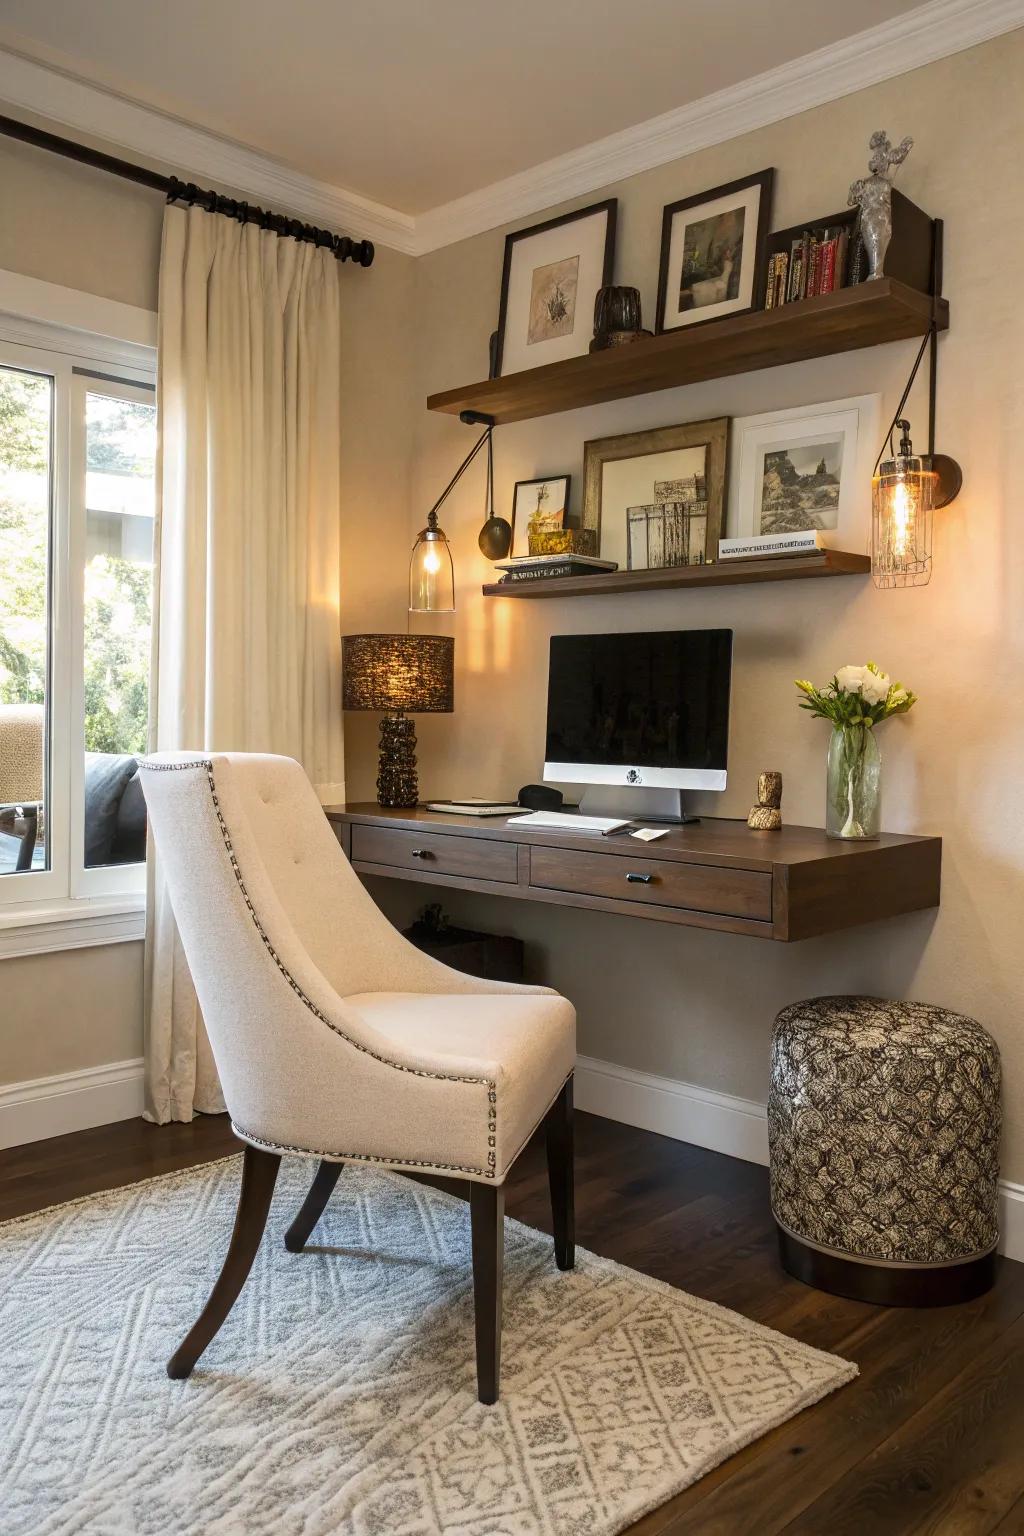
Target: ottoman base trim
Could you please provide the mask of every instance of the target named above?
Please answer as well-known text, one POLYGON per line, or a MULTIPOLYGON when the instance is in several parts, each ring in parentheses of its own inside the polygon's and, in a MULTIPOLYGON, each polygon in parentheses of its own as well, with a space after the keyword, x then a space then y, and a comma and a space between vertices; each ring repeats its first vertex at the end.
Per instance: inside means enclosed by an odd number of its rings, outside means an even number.
POLYGON ((994 1283, 996 1264, 995 1246, 985 1254, 960 1262, 919 1266, 850 1258, 819 1247, 794 1235, 777 1222, 780 1258, 783 1268, 796 1279, 819 1290, 878 1305, 924 1307, 956 1304, 970 1300, 988 1291, 994 1283))

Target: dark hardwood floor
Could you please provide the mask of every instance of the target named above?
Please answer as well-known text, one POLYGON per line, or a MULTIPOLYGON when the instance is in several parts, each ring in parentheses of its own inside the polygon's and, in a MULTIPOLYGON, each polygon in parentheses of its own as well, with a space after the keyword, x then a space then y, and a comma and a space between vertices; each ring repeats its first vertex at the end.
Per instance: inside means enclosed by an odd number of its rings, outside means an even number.
MULTIPOLYGON (((1024 1534, 1024 1265, 1001 1261, 993 1292, 963 1306, 927 1310, 888 1310, 825 1295, 785 1276, 777 1262, 764 1169, 582 1113, 577 1116, 577 1241, 582 1245, 858 1363, 859 1379, 741 1452, 632 1529, 633 1536, 865 1536, 979 1536, 1024 1534)), ((0 1152, 0 1220, 76 1197, 225 1155, 238 1149, 224 1116, 159 1129, 137 1120, 0 1152)), ((542 1146, 538 1139, 522 1156, 507 1187, 506 1213, 550 1232, 549 1194, 542 1146)))

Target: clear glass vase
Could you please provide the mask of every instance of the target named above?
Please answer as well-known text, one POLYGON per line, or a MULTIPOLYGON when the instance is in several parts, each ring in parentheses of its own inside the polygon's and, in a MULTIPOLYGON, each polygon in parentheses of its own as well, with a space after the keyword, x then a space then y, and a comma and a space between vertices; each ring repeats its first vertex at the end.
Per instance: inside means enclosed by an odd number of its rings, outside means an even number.
POLYGON ((827 766, 827 812, 826 829, 829 836, 844 839, 873 839, 879 836, 881 803, 881 758, 874 728, 862 725, 834 727, 829 744, 827 766))

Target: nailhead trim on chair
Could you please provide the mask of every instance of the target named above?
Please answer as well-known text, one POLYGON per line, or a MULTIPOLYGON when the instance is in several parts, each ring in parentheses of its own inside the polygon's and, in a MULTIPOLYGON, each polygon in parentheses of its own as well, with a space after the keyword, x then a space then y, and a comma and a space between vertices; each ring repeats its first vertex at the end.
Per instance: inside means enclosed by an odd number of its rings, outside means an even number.
POLYGON ((254 1136, 232 1121, 232 1129, 242 1139, 264 1148, 282 1153, 294 1153, 341 1161, 357 1160, 392 1167, 396 1166, 418 1168, 444 1173, 461 1174, 473 1174, 488 1178, 494 1177, 494 1171, 472 1166, 439 1164, 421 1160, 302 1147, 270 1141, 254 1136))
MULTIPOLYGON (((141 757, 138 768, 147 771, 175 771, 205 769, 215 813, 230 863, 245 904, 263 944, 292 989, 313 1015, 353 1047, 381 1063, 397 1070, 428 1079, 483 1085, 488 1088, 488 1169, 459 1169, 454 1171, 477 1172, 488 1178, 496 1177, 496 1082, 487 1078, 455 1075, 412 1068, 374 1052, 348 1035, 322 1013, 309 998, 281 960, 264 929, 246 888, 220 806, 214 778, 212 760, 205 758, 173 763, 155 763, 141 757)), ((442 1165, 410 1162, 410 1166, 437 1167, 442 1165)), ((399 1160, 367 1158, 372 1161, 390 1162, 399 1160)), ((346 1157, 356 1157, 360 1154, 345 1154, 346 1157)), ((295 1152, 308 1149, 290 1148, 295 1152)))

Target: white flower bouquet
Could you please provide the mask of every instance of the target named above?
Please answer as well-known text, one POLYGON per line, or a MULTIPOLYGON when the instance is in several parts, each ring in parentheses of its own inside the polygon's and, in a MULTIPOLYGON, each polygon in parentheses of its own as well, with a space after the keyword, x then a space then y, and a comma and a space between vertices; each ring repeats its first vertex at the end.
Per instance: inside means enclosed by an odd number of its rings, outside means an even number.
POLYGON ((905 713, 917 702, 917 696, 900 683, 895 683, 871 661, 864 666, 848 665, 839 669, 830 682, 820 689, 807 680, 796 680, 796 685, 805 696, 798 704, 817 717, 826 719, 839 728, 858 725, 870 727, 893 715, 905 713))
POLYGON ((797 680, 796 685, 801 691, 800 707, 833 725, 828 757, 826 829, 831 836, 848 839, 877 838, 880 824, 881 786, 881 760, 873 727, 893 715, 907 713, 917 701, 915 695, 871 662, 863 666, 848 665, 839 669, 828 684, 819 689, 808 680, 797 680))

